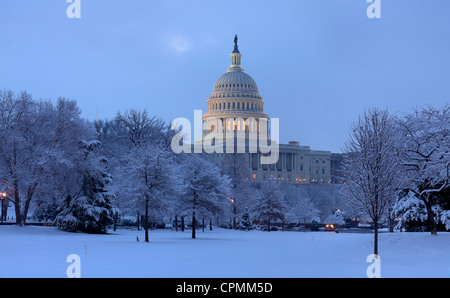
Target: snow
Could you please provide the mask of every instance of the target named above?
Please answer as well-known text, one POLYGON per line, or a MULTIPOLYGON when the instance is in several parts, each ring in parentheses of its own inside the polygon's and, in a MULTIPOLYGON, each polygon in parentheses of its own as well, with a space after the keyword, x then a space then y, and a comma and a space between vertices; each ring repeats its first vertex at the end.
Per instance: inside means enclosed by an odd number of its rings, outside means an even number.
MULTIPOLYGON (((268 277, 366 277, 366 269, 371 264, 366 262, 367 256, 373 252, 373 233, 287 232, 238 231, 214 228, 212 232, 207 229, 203 232, 198 230, 196 239, 190 239, 190 230, 185 231, 157 230, 150 232, 150 243, 144 242, 144 231, 119 229, 106 235, 98 235, 64 232, 52 227, 29 226, 25 227, 9 226, 0 226, 0 277, 66 277, 66 270, 70 263, 65 262, 69 254, 78 254, 81 259, 81 277, 166 277, 191 278, 214 277, 230 278, 247 277, 263 278, 268 277)), ((440 232, 436 237, 427 233, 397 233, 380 233, 381 277, 450 277, 450 233, 440 232)))

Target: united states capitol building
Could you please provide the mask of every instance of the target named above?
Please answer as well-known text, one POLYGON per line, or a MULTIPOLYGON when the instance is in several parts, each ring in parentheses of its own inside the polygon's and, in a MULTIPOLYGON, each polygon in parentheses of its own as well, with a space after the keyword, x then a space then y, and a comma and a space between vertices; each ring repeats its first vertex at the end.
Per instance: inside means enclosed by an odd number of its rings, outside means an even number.
MULTIPOLYGON (((231 54, 231 64, 228 70, 215 83, 212 93, 207 101, 208 111, 202 116, 203 126, 203 137, 214 131, 219 125, 224 134, 236 134, 240 132, 244 133, 247 142, 253 132, 261 132, 261 125, 270 121, 269 115, 264 112, 264 101, 258 90, 258 86, 251 76, 245 72, 241 65, 241 54, 238 48, 236 35, 234 49, 231 54)), ((332 155, 330 151, 323 151, 313 150, 308 146, 302 145, 297 141, 291 141, 287 144, 278 144, 278 162, 271 164, 261 164, 261 158, 262 154, 258 152, 246 151, 245 155, 251 175, 250 179, 258 181, 269 179, 274 179, 286 182, 300 184, 323 183, 331 183, 330 159, 332 155)), ((210 156, 218 162, 223 161, 224 153, 215 153, 210 156)), ((270 134, 270 129, 265 130, 270 134)))

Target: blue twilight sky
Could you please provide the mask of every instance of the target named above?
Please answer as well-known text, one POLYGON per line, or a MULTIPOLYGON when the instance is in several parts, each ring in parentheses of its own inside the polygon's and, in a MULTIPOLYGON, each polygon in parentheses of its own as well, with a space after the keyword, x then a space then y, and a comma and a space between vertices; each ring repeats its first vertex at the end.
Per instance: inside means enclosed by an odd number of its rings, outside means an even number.
POLYGON ((243 67, 254 79, 265 102, 265 113, 280 119, 280 140, 284 143, 294 139, 314 149, 340 152, 348 136, 348 127, 366 107, 388 108, 391 113, 407 112, 419 105, 442 106, 450 100, 450 0, 381 0, 381 19, 369 19, 365 11, 370 4, 363 0, 164 0, 81 0, 81 19, 69 19, 65 11, 70 4, 63 0, 0 0, 0 89, 27 90, 36 98, 55 98, 62 96, 77 100, 85 118, 113 118, 119 110, 147 108, 150 113, 168 121, 178 117, 193 119, 193 109, 207 110, 206 102, 215 82, 229 67, 234 35, 238 34, 243 67))

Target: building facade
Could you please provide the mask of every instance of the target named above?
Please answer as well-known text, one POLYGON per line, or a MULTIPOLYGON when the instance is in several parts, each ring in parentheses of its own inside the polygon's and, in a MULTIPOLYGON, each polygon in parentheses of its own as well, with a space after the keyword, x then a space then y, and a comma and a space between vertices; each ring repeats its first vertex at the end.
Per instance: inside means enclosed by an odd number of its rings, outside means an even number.
MULTIPOLYGON (((264 101, 259 93, 256 82, 244 70, 241 66, 241 56, 237 43, 237 37, 235 37, 234 51, 230 54, 231 64, 228 70, 215 83, 212 94, 207 101, 208 112, 203 115, 203 137, 218 130, 223 137, 222 142, 226 142, 226 135, 233 135, 234 141, 237 134, 242 133, 245 137, 248 150, 248 141, 252 139, 253 132, 263 133, 267 132, 267 139, 270 140, 270 133, 267 125, 269 117, 264 111, 264 101)), ((331 183, 330 166, 331 152, 313 150, 308 146, 303 146, 297 141, 293 141, 286 144, 278 144, 279 151, 278 162, 271 164, 261 164, 262 154, 246 150, 245 153, 251 177, 248 178, 258 181, 269 179, 274 179, 286 182, 300 184, 323 183, 331 183)), ((210 155, 212 159, 218 162, 223 162, 225 153, 214 153, 210 155)))

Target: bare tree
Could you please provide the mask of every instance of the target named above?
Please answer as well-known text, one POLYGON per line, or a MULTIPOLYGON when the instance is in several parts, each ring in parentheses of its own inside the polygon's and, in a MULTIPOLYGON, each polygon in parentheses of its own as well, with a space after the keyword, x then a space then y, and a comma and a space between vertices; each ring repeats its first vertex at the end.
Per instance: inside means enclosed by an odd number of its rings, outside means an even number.
POLYGON ((381 110, 374 108, 364 113, 355 124, 353 124, 350 130, 350 139, 345 146, 347 157, 344 162, 343 169, 343 174, 345 181, 342 191, 343 196, 348 201, 350 205, 360 210, 369 216, 373 222, 374 226, 374 254, 378 255, 378 233, 379 223, 387 209, 392 205, 399 186, 399 160, 398 155, 395 149, 395 144, 398 139, 396 134, 395 123, 392 117, 389 115, 387 110, 381 110))

